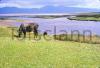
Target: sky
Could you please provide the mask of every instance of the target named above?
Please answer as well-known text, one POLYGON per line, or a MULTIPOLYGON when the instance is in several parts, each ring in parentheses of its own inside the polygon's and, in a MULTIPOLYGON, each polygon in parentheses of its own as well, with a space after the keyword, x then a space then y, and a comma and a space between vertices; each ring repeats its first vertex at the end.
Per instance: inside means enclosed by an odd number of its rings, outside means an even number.
POLYGON ((24 8, 40 8, 46 6, 61 6, 70 7, 74 7, 87 8, 93 8, 100 9, 100 0, 0 0, 0 8, 5 7, 11 7, 24 8))

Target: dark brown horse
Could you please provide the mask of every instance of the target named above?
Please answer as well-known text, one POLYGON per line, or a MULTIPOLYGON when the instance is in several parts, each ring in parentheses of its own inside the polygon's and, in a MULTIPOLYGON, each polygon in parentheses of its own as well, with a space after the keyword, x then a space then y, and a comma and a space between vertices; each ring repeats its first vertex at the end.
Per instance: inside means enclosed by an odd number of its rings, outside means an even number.
POLYGON ((24 34, 24 39, 26 36, 26 32, 33 32, 34 33, 34 37, 35 39, 38 35, 38 29, 39 25, 36 23, 30 23, 26 26, 23 24, 20 25, 18 32, 18 37, 21 37, 22 34, 24 34))

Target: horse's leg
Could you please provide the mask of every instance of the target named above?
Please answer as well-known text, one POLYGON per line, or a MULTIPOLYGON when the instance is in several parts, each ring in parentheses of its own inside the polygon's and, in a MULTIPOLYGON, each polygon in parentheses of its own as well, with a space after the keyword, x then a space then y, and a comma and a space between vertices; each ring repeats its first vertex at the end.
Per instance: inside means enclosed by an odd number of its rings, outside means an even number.
POLYGON ((35 31, 34 36, 34 38, 37 38, 37 33, 35 31))
POLYGON ((38 36, 38 31, 36 29, 34 32, 34 38, 37 38, 38 36))
POLYGON ((26 37, 26 31, 23 31, 24 37, 25 39, 26 37))
POLYGON ((36 34, 34 32, 34 40, 36 38, 36 34))
POLYGON ((22 31, 19 31, 18 37, 21 37, 22 33, 22 31))
POLYGON ((36 34, 36 39, 38 36, 38 31, 36 34))
POLYGON ((38 36, 38 32, 36 32, 36 39, 38 36))
POLYGON ((24 33, 24 38, 26 38, 26 33, 24 33))

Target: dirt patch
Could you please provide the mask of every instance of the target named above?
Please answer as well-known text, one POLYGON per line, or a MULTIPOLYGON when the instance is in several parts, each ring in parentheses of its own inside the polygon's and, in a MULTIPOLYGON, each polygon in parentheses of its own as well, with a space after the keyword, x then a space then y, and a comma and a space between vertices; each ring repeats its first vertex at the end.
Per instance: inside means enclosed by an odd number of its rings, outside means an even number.
POLYGON ((12 27, 17 26, 18 26, 22 23, 27 24, 33 21, 27 21, 19 22, 16 20, 0 20, 0 27, 9 27, 14 26, 12 27))

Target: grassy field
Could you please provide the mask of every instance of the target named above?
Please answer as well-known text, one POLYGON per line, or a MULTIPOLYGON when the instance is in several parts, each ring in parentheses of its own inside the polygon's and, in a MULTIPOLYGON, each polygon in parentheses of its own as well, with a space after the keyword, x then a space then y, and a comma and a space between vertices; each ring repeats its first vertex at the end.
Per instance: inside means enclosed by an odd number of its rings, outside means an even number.
POLYGON ((100 17, 96 18, 97 17, 88 17, 82 16, 84 17, 72 17, 67 19, 73 20, 86 21, 100 21, 100 17))
POLYGON ((42 39, 39 41, 29 40, 27 39, 23 40, 19 40, 15 38, 13 41, 11 37, 7 37, 9 36, 10 31, 9 30, 7 34, 6 32, 5 34, 6 28, 5 28, 1 30, 3 31, 1 32, 0 33, 1 37, 0 38, 0 68, 100 68, 100 44, 92 44, 82 43, 66 41, 59 41, 55 40, 47 41, 43 39, 42 39), (8 36, 6 35, 8 34, 8 36))

